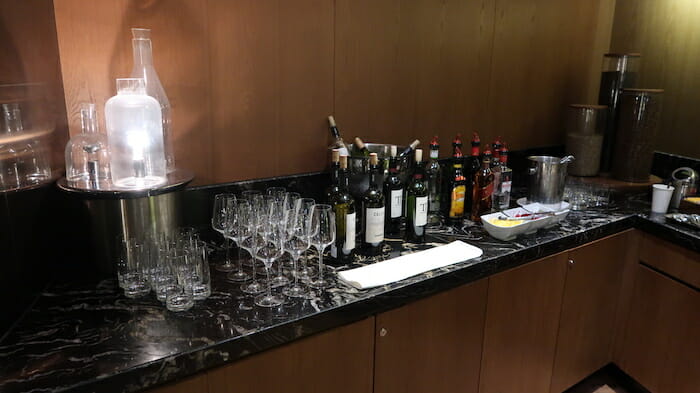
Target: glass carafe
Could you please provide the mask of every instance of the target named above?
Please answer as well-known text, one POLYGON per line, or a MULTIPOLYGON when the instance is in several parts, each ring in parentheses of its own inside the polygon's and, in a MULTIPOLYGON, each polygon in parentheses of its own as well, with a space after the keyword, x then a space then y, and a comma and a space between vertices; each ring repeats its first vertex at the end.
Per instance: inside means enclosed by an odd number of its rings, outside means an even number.
POLYGON ((157 100, 161 108, 162 125, 167 171, 170 172, 175 169, 171 124, 170 103, 153 64, 152 45, 150 37, 151 29, 139 28, 132 28, 132 38, 133 56, 134 62, 131 74, 131 78, 141 78, 144 80, 147 94, 157 100))
POLYGON ((72 137, 68 143, 65 150, 66 170, 66 177, 68 184, 74 187, 86 189, 102 189, 109 188, 110 175, 109 150, 107 136, 99 132, 95 103, 82 103, 80 112, 82 132, 72 137))
POLYGON ((110 150, 110 162, 113 185, 119 188, 136 190, 156 187, 166 182, 166 169, 163 140, 161 111, 159 103, 152 97, 146 94, 144 79, 136 78, 117 79, 117 95, 109 99, 105 106, 105 118, 110 150))

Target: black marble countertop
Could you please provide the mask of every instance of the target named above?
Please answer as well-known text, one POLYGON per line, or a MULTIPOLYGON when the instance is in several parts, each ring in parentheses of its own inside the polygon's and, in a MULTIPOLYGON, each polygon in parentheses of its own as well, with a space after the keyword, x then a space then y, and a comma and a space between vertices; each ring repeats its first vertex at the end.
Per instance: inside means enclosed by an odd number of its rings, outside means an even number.
MULTIPOLYGON (((700 232, 646 214, 649 208, 648 196, 640 195, 606 209, 572 212, 560 225, 506 242, 493 239, 478 225, 469 223, 462 228, 444 227, 430 230, 429 244, 416 245, 395 240, 386 242, 384 258, 459 239, 484 249, 482 257, 436 270, 386 286, 360 291, 337 282, 331 289, 297 301, 291 301, 277 309, 265 310, 254 305, 251 297, 241 293, 236 285, 226 282, 223 274, 212 269, 213 283, 212 295, 189 311, 181 313, 168 312, 153 296, 136 300, 124 298, 113 279, 94 284, 58 283, 50 286, 0 343, 0 392, 131 392, 176 380, 315 333, 359 320, 426 296, 476 280, 544 256, 550 255, 627 229, 635 227, 700 253, 700 232)), ((354 264, 369 263, 359 257, 354 264)))

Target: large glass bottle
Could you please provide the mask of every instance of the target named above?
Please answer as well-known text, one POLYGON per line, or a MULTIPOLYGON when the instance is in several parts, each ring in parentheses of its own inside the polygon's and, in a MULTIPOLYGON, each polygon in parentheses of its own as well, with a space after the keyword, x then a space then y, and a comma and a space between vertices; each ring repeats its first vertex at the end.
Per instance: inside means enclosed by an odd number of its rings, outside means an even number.
POLYGON ((350 262, 355 248, 356 240, 356 216, 355 203, 353 198, 349 192, 349 180, 350 174, 348 168, 348 156, 342 155, 339 160, 339 187, 338 192, 334 194, 331 204, 335 213, 336 231, 336 240, 331 249, 331 253, 334 258, 340 262, 350 262))
POLYGON ((66 177, 68 184, 74 187, 86 189, 102 189, 109 188, 110 176, 110 157, 107 136, 99 132, 95 103, 82 103, 80 111, 81 125, 82 132, 72 137, 66 146, 65 154, 66 166, 66 177))
POLYGON ((490 168, 491 154, 487 144, 481 167, 477 172, 474 178, 472 194, 471 220, 475 222, 480 222, 481 220, 480 216, 491 211, 493 204, 492 205, 493 184, 494 176, 490 168))
POLYGON ((469 157, 465 161, 464 173, 467 180, 467 188, 465 200, 465 204, 467 211, 467 216, 469 216, 469 212, 473 202, 472 198, 474 185, 473 182, 475 176, 481 167, 480 148, 480 139, 478 134, 474 131, 471 143, 471 152, 469 157))
POLYGON ((465 205, 465 200, 467 189, 467 179, 464 175, 463 170, 463 156, 459 147, 455 147, 454 150, 451 178, 448 183, 447 189, 449 197, 447 207, 447 219, 449 224, 453 225, 457 225, 461 224, 464 217, 465 205))
POLYGON ((385 229, 387 235, 398 235, 400 232, 401 224, 404 217, 404 182, 399 178, 396 157, 389 158, 389 172, 384 182, 384 196, 386 201, 385 218, 386 222, 385 229))
POLYGON ((143 28, 132 28, 133 68, 131 74, 131 78, 141 78, 144 80, 147 94, 156 99, 160 106, 161 112, 163 140, 166 160, 167 172, 172 172, 175 168, 173 139, 171 125, 171 110, 170 103, 153 64, 152 45, 150 37, 151 30, 143 28))
POLYGON ((429 199, 429 222, 432 224, 437 224, 440 220, 440 204, 442 184, 442 170, 438 160, 439 156, 439 148, 438 137, 434 136, 430 144, 430 159, 425 168, 429 199))
POLYGON ((418 148, 415 152, 416 166, 412 179, 407 189, 407 203, 405 239, 412 242, 421 243, 425 242, 425 231, 428 221, 429 199, 428 192, 428 188, 423 177, 422 158, 422 150, 418 148))
POLYGON ((137 78, 117 79, 117 95, 109 99, 105 106, 105 117, 109 143, 111 151, 110 162, 112 177, 112 182, 116 187, 128 189, 145 189, 161 185, 166 182, 166 167, 164 151, 161 112, 159 103, 152 97, 147 95, 143 79, 137 78))
POLYGON ((332 204, 335 194, 337 194, 339 190, 339 181, 340 159, 340 149, 333 149, 331 153, 331 182, 329 186, 325 191, 325 203, 332 204))
POLYGON ((384 224, 385 212, 384 197, 379 183, 379 174, 380 168, 377 155, 376 153, 370 153, 370 180, 369 187, 362 197, 362 247, 365 254, 370 255, 380 255, 384 241, 384 224))
POLYGON ((508 160, 508 150, 504 144, 500 151, 500 160, 499 165, 493 168, 494 178, 493 207, 494 210, 498 209, 501 210, 508 209, 510 204, 510 197, 512 185, 512 169, 507 166, 508 160))

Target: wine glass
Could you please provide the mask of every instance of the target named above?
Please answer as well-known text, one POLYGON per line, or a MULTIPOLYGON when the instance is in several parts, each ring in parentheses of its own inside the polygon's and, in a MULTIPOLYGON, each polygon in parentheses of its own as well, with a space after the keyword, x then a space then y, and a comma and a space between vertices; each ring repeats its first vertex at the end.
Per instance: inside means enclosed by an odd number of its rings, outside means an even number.
MULTIPOLYGON (((271 294, 272 283, 270 277, 270 269, 273 263, 281 257, 284 251, 283 247, 285 227, 283 222, 276 221, 273 218, 264 225, 269 228, 261 237, 262 241, 256 252, 255 257, 263 262, 267 278, 267 292, 255 298, 255 304, 264 307, 275 307, 283 304, 284 300, 281 296, 271 294)), ((274 216, 268 215, 269 218, 274 216)))
POLYGON ((243 199, 231 201, 231 205, 229 209, 229 222, 228 229, 224 234, 231 240, 236 243, 238 256, 237 270, 228 274, 227 279, 234 282, 244 282, 250 279, 251 275, 243 270, 242 256, 241 252, 242 248, 242 242, 251 236, 250 230, 250 226, 245 224, 250 220, 251 208, 250 202, 243 199))
POLYGON ((284 249, 290 254, 293 265, 294 278, 294 282, 283 290, 283 294, 290 297, 304 297, 306 294, 306 290, 299 282, 299 275, 297 269, 298 261, 302 253, 310 247, 309 228, 310 221, 308 214, 310 210, 303 211, 301 208, 301 203, 296 203, 297 207, 286 211, 284 220, 285 226, 285 238, 284 249))
MULTIPOLYGON (((300 194, 291 192, 286 192, 279 201, 281 205, 279 211, 281 214, 279 217, 280 222, 287 223, 287 212, 294 209, 297 200, 301 198, 300 194)), ((278 287, 287 285, 291 282, 284 274, 284 270, 281 260, 277 267, 278 273, 274 279, 273 277, 272 284, 274 287, 278 287)))
MULTIPOLYGON (((313 277, 315 273, 313 268, 307 265, 308 258, 304 254, 306 253, 302 251, 299 269, 296 273, 301 280, 305 282, 309 280, 313 277)), ((310 219, 313 208, 315 204, 315 200, 311 198, 302 198, 297 201, 298 206, 294 208, 298 210, 298 214, 299 214, 308 219, 310 219)), ((304 234, 310 238, 311 234, 309 230, 304 234)))
POLYGON ((239 245, 251 255, 252 265, 252 282, 241 286, 241 290, 245 293, 256 295, 265 291, 264 285, 257 280, 256 271, 256 255, 262 243, 262 235, 260 231, 260 223, 263 212, 262 204, 258 202, 263 198, 257 197, 253 198, 249 214, 241 224, 246 226, 243 237, 239 245))
POLYGON ((224 245, 226 254, 224 262, 215 266, 218 271, 229 272, 235 269, 230 260, 230 247, 229 240, 225 235, 229 223, 228 218, 228 211, 229 201, 236 199, 234 194, 227 193, 225 194, 219 194, 215 196, 212 218, 212 228, 221 234, 224 238, 224 245))
POLYGON ((265 190, 266 195, 270 195, 276 199, 281 200, 283 199, 287 191, 284 187, 270 187, 265 190))
POLYGON ((325 249, 335 241, 336 232, 335 217, 332 210, 332 206, 324 204, 316 204, 313 208, 310 220, 310 224, 311 242, 317 250, 319 254, 318 271, 317 277, 309 282, 309 285, 315 288, 324 288, 329 286, 329 282, 324 278, 323 269, 323 253, 325 249))

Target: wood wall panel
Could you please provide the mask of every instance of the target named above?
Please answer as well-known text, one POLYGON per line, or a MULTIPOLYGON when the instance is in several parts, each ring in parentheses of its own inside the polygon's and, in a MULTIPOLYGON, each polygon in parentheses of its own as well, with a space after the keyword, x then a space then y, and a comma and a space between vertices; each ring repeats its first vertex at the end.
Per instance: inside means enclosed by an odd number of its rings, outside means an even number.
POLYGON ((591 58, 601 52, 600 43, 596 38, 600 5, 598 1, 522 0, 496 0, 496 15, 487 118, 487 136, 503 135, 513 149, 564 143, 563 123, 566 106, 572 103, 590 103, 592 98, 589 87, 591 85, 589 68, 595 63, 591 58))
POLYGON ((80 102, 93 98, 100 107, 114 92, 114 78, 128 75, 131 69, 130 26, 152 27, 155 63, 172 103, 178 165, 195 170, 198 184, 204 184, 315 171, 326 167, 329 138, 324 118, 333 112, 347 142, 357 135, 371 141, 405 144, 418 137, 426 148, 432 134, 440 135, 445 157, 454 134, 461 132, 467 142, 472 131, 478 131, 487 143, 500 134, 516 149, 556 144, 563 141, 562 124, 565 105, 596 96, 601 53, 607 50, 612 0, 585 1, 525 0, 314 0, 283 1, 221 0, 116 0, 112 1, 54 0, 66 100, 71 118, 71 132, 78 132, 77 109, 80 102))
POLYGON ((628 0, 617 0, 614 25, 611 43, 611 51, 620 52, 641 52, 639 76, 639 86, 646 88, 661 88, 665 89, 660 129, 656 144, 658 150, 700 158, 700 144, 687 142, 697 140, 700 126, 700 112, 695 109, 700 98, 700 78, 697 71, 700 61, 700 2, 693 0, 660 0, 650 1, 628 0))
MULTIPOLYGON (((414 138, 420 138, 425 149, 432 135, 439 134, 443 146, 448 146, 456 132, 466 133, 481 129, 482 114, 485 110, 491 41, 493 26, 493 0, 474 1, 392 0, 372 1, 339 0, 336 5, 335 90, 335 105, 336 119, 347 141, 361 135, 365 140, 406 145, 414 138)), ((449 149, 443 149, 443 157, 449 153, 449 149)))
POLYGON ((129 76, 132 68, 131 27, 146 27, 152 29, 154 62, 171 104, 174 143, 177 165, 195 171, 199 184, 212 181, 210 164, 211 144, 209 117, 209 58, 207 42, 207 16, 201 0, 159 0, 147 1, 127 0, 111 1, 55 0, 54 4, 67 109, 71 134, 80 133, 79 107, 81 102, 94 101, 97 105, 101 125, 104 126, 104 105, 107 99, 116 94, 116 78, 129 76))

